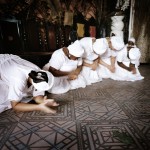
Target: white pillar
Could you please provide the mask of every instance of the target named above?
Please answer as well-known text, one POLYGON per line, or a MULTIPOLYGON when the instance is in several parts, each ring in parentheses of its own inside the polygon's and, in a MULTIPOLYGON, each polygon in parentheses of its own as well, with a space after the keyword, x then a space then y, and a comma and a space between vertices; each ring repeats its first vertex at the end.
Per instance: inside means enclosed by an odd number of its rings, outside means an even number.
POLYGON ((120 37, 124 38, 123 34, 124 22, 123 23, 124 16, 115 16, 111 17, 112 22, 111 27, 111 36, 113 32, 116 36, 122 36, 120 37))
POLYGON ((134 7, 135 3, 135 0, 131 0, 130 10, 130 14, 129 27, 129 34, 128 38, 132 37, 133 35, 133 31, 134 19, 134 15, 135 11, 134 7))

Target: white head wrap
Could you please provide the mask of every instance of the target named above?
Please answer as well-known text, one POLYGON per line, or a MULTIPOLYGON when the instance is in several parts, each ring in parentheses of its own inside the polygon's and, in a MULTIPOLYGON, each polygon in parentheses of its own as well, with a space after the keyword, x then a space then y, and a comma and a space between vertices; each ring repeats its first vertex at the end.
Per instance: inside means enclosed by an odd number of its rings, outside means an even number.
POLYGON ((82 48, 79 41, 77 39, 74 43, 68 46, 69 54, 70 54, 76 57, 82 57, 83 53, 84 53, 84 49, 82 48))
POLYGON ((101 39, 96 39, 96 40, 93 45, 93 49, 95 52, 96 53, 99 55, 101 55, 105 53, 108 48, 108 46, 107 42, 105 38, 99 38, 101 39))
POLYGON ((114 36, 110 37, 110 38, 112 45, 112 47, 116 50, 121 50, 125 45, 122 37, 117 36, 114 36))
POLYGON ((135 38, 131 37, 128 41, 130 41, 134 43, 135 45, 135 38))
POLYGON ((46 72, 46 73, 48 77, 48 83, 45 81, 44 81, 37 83, 34 82, 32 78, 32 84, 36 90, 38 90, 40 92, 47 91, 48 90, 53 86, 54 82, 54 76, 48 71, 44 71, 42 72, 46 72))
POLYGON ((139 48, 131 48, 129 52, 129 58, 132 60, 138 60, 140 58, 141 54, 139 48))

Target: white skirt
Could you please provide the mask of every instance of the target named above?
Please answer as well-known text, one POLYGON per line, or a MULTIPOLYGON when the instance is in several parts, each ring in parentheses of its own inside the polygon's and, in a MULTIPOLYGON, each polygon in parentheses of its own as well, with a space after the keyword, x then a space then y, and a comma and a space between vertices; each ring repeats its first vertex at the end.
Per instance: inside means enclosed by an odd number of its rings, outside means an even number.
POLYGON ((102 79, 99 75, 97 70, 93 70, 89 67, 83 66, 81 73, 84 78, 86 82, 86 85, 92 85, 90 84, 98 82, 102 81, 102 79))
POLYGON ((12 108, 10 101, 9 102, 7 98, 8 96, 8 92, 9 88, 8 85, 4 84, 6 83, 0 80, 0 93, 1 91, 0 98, 0 113, 11 108, 12 108))
MULTIPOLYGON (((127 81, 135 81, 144 79, 143 75, 142 77, 137 66, 136 67, 136 74, 134 74, 131 72, 124 69, 117 64, 116 65, 116 69, 115 73, 110 77, 114 80, 127 81)), ((129 66, 130 62, 122 62, 127 66, 129 66)))
MULTIPOLYGON (((99 66, 97 70, 98 70, 98 73, 101 78, 111 78, 111 77, 113 74, 108 68, 100 64, 99 65, 99 66)), ((109 65, 111 64, 110 59, 111 58, 104 58, 103 61, 109 65)))
POLYGON ((71 90, 79 88, 85 88, 87 84, 86 85, 86 81, 84 77, 80 74, 79 74, 77 79, 73 80, 69 80, 69 82, 71 86, 71 90))

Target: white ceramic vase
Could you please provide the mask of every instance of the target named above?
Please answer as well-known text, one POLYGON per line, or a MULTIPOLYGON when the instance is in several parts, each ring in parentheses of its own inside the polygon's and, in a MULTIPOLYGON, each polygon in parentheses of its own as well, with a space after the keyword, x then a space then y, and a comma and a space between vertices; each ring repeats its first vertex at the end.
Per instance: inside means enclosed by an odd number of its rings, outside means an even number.
POLYGON ((121 36, 123 39, 123 35, 124 21, 123 23, 124 16, 115 16, 111 17, 112 22, 111 27, 111 36, 112 34, 113 33, 118 36, 121 36))

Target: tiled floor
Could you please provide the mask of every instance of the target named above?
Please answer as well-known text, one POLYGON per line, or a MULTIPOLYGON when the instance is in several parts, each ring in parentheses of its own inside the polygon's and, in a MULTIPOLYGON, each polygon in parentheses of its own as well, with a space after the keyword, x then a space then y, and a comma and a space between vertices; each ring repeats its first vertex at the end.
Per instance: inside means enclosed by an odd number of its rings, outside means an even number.
POLYGON ((146 78, 142 81, 130 82, 114 81, 109 79, 105 79, 101 82, 92 85, 82 89, 73 90, 65 94, 59 95, 49 95, 59 102, 58 113, 54 115, 41 113, 42 112, 16 113, 11 110, 6 111, 0 114, 0 150, 120 150, 150 150, 150 65, 140 65, 140 72, 146 78))

